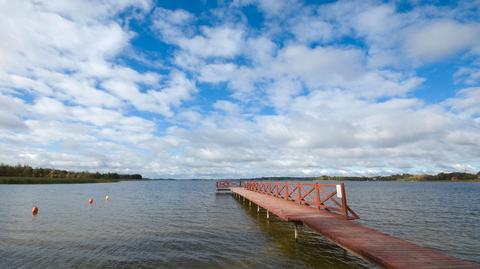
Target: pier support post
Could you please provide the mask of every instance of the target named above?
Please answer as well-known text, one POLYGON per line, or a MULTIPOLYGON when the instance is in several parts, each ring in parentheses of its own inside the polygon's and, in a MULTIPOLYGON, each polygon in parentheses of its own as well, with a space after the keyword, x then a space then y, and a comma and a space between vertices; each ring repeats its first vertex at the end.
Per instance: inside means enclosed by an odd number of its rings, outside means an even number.
POLYGON ((257 212, 260 212, 260 208, 258 204, 257 207, 257 212))
POLYGON ((298 227, 299 225, 296 221, 294 224, 294 236, 295 242, 298 242, 298 227))
POLYGON ((266 217, 267 215, 267 219, 269 219, 269 212, 268 209, 266 213, 267 213, 266 217))
POLYGON ((294 238, 297 243, 298 240, 298 235, 297 224, 295 224, 294 227, 294 238))
POLYGON ((251 207, 251 201, 249 201, 249 207, 251 207))

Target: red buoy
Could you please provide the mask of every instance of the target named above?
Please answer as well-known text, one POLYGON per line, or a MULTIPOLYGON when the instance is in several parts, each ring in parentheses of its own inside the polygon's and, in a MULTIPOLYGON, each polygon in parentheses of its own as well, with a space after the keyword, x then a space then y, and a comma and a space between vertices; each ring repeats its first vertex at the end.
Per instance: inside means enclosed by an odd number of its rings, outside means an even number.
POLYGON ((32 215, 37 215, 38 213, 38 207, 34 206, 32 209, 32 215))
POLYGON ((89 198, 88 202, 89 204, 93 204, 93 198, 89 198))

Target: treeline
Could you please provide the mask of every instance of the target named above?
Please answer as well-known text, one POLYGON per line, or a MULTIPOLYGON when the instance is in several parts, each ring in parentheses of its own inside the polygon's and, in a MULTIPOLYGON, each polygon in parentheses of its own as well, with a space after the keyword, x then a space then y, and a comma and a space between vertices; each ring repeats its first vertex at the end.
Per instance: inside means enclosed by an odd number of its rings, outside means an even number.
POLYGON ((0 164, 0 176, 7 177, 22 177, 45 178, 52 178, 65 179, 106 179, 125 180, 129 180, 142 179, 142 175, 138 174, 129 174, 107 173, 101 173, 97 172, 93 173, 89 172, 76 172, 46 168, 32 168, 31 166, 23 165, 19 165, 13 166, 4 164, 0 164))
POLYGON ((476 174, 460 172, 453 172, 449 173, 441 173, 434 175, 423 174, 423 175, 402 174, 398 174, 386 176, 330 176, 324 175, 316 177, 266 177, 256 178, 252 180, 259 180, 278 181, 280 180, 291 181, 306 180, 304 181, 313 180, 338 181, 393 181, 398 180, 421 181, 450 181, 473 180, 480 180, 480 172, 476 173, 476 174))
POLYGON ((476 174, 467 173, 461 172, 452 172, 450 173, 441 173, 434 175, 424 174, 420 175, 404 174, 397 174, 386 176, 361 176, 357 177, 339 176, 322 176, 316 179, 321 180, 340 180, 363 181, 376 181, 374 180, 383 181, 408 180, 413 181, 447 181, 470 180, 475 180, 480 179, 480 171, 476 174))

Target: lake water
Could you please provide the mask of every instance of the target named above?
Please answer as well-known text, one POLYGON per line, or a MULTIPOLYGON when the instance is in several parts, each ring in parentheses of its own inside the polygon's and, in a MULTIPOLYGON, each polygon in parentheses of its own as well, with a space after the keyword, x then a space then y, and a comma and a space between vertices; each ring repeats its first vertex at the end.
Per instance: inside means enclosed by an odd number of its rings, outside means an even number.
MULTIPOLYGON (((293 240, 293 225, 274 218, 267 220, 263 211, 259 215, 253 207, 244 206, 230 195, 215 195, 214 181, 141 181, 99 184, 45 185, 0 185, 0 268, 251 268, 366 268, 374 266, 341 249, 307 228, 301 228, 299 243, 293 240), (34 204, 39 206, 39 214, 34 217, 29 213, 34 204), (94 204, 87 205, 88 197, 94 197, 94 204), (111 197, 111 201, 103 201, 106 194, 111 197)), ((346 187, 349 205, 360 215, 363 224, 419 244, 441 250, 451 255, 468 260, 480 262, 480 183, 384 182, 347 182, 346 187)))

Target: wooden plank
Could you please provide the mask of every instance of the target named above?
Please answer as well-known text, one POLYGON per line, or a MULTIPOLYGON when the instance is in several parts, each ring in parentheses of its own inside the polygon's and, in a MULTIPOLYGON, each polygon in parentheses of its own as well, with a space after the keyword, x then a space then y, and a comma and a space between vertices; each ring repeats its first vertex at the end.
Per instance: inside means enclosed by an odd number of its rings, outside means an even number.
POLYGON ((365 226, 353 221, 346 220, 341 216, 327 212, 329 211, 299 205, 287 200, 247 190, 243 188, 236 187, 231 189, 233 193, 235 193, 243 197, 276 215, 281 219, 285 221, 298 221, 318 232, 345 249, 366 259, 387 268, 473 268, 480 269, 480 265, 475 263, 449 256, 439 251, 418 245, 386 234, 365 226))

